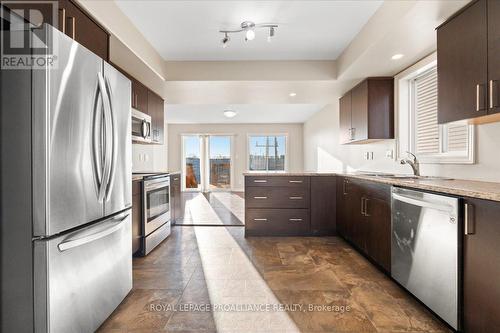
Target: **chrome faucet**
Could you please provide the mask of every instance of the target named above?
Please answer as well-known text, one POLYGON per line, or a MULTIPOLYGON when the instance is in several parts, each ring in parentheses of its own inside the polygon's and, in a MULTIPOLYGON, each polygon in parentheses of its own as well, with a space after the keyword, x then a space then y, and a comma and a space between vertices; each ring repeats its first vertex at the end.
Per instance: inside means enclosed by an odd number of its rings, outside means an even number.
POLYGON ((415 176, 420 176, 420 173, 419 162, 416 156, 412 153, 407 151, 406 153, 407 153, 409 158, 403 159, 399 162, 402 164, 406 164, 410 165, 412 169, 415 176))

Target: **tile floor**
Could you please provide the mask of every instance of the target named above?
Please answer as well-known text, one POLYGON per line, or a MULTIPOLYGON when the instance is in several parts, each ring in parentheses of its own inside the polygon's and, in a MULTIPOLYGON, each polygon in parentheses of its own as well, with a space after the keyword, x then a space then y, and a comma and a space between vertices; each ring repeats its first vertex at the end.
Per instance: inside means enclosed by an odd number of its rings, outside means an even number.
POLYGON ((244 195, 240 192, 213 192, 209 193, 191 192, 182 193, 182 205, 183 217, 177 221, 177 225, 237 225, 239 226, 244 225, 244 195))
MULTIPOLYGON (((134 286, 130 294, 102 326, 98 332, 132 333, 147 332, 239 332, 243 333, 314 332, 450 332, 447 328, 422 306, 341 239, 336 237, 244 238, 243 227, 175 226, 169 238, 145 258, 134 258, 133 265, 134 286)), ((206 212, 198 216, 213 219, 212 224, 222 223, 217 213, 206 212)), ((239 214, 234 204, 235 215, 239 214)))

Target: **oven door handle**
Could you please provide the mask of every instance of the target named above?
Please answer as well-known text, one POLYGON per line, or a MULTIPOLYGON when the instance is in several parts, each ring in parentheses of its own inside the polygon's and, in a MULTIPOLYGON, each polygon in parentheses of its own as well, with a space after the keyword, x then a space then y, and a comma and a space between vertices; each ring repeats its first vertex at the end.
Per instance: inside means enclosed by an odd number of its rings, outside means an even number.
POLYGON ((148 191, 155 190, 160 188, 164 188, 169 186, 169 184, 161 183, 156 184, 146 185, 144 189, 145 189, 146 193, 148 191))

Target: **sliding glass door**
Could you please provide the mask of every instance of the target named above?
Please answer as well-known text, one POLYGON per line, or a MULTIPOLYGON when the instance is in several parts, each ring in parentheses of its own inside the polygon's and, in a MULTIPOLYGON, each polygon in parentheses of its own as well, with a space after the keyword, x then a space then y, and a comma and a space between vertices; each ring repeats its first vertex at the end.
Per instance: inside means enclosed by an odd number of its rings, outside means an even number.
POLYGON ((219 190, 231 190, 231 166, 232 162, 231 159, 231 136, 208 136, 208 152, 209 160, 207 164, 209 169, 209 184, 208 186, 210 191, 219 190))
POLYGON ((205 192, 212 191, 227 191, 231 190, 232 180, 232 137, 227 135, 183 135, 182 139, 183 145, 183 188, 187 191, 201 191, 205 192))
POLYGON ((197 135, 182 136, 183 150, 183 163, 182 167, 183 177, 183 189, 186 191, 198 191, 202 189, 202 142, 202 137, 197 135))

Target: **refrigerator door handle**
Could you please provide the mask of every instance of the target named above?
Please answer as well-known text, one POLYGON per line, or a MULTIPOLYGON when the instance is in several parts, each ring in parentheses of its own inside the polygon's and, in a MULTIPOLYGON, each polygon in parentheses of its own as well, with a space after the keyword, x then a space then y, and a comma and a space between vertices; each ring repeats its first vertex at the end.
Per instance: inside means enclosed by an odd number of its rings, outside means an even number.
POLYGON ((129 216, 128 212, 127 214, 119 218, 113 219, 108 222, 109 226, 103 230, 95 233, 84 236, 79 238, 71 239, 61 242, 58 246, 59 251, 61 252, 77 247, 84 245, 102 238, 115 232, 120 229, 123 225, 123 221, 129 216))
POLYGON ((111 108, 108 93, 103 74, 99 71, 98 76, 99 87, 101 91, 101 95, 104 108, 104 135, 105 140, 104 145, 104 164, 102 180, 102 187, 99 198, 101 202, 103 201, 107 191, 108 185, 110 178, 111 169, 113 144, 111 108))
MULTIPOLYGON (((117 131, 115 127, 116 119, 114 115, 113 105, 111 96, 112 92, 110 87, 107 91, 107 95, 109 103, 109 115, 111 127, 110 135, 111 141, 111 145, 112 149, 111 151, 110 174, 109 179, 106 185, 106 201, 109 200, 111 190, 115 176, 117 164, 117 139, 118 141, 117 135, 117 131)), ((109 86, 107 80, 105 82, 107 89, 109 86)))
POLYGON ((102 161, 102 127, 101 129, 102 121, 102 112, 101 114, 102 106, 102 93, 99 84, 96 90, 96 100, 94 106, 94 111, 92 129, 92 162, 94 167, 94 171, 96 178, 97 195, 99 202, 102 202, 102 174, 103 170, 102 161))

